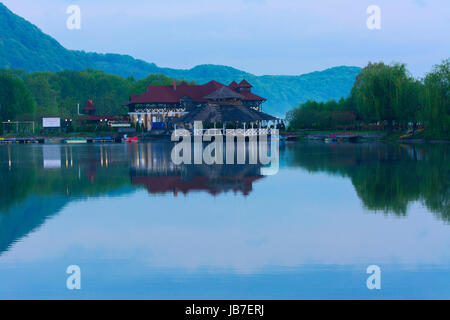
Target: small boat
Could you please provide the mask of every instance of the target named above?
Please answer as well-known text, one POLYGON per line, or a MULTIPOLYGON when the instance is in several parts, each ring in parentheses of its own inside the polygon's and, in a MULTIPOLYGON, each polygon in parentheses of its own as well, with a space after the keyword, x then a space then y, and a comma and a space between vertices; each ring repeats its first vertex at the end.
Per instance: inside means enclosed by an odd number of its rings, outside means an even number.
POLYGON ((39 143, 39 141, 35 138, 27 138, 29 139, 25 139, 24 142, 25 143, 39 143))
POLYGON ((0 143, 6 143, 8 144, 17 143, 21 142, 18 139, 14 138, 2 138, 0 141, 0 143))
POLYGON ((92 142, 95 143, 100 143, 111 142, 115 142, 113 141, 115 140, 110 137, 96 137, 92 139, 92 142))
POLYGON ((128 138, 124 138, 123 141, 125 142, 132 143, 136 143, 138 142, 138 138, 136 137, 126 137, 128 138))
POLYGON ((337 142, 337 136, 333 134, 330 134, 326 139, 325 137, 325 142, 337 142))
POLYGON ((407 130, 406 134, 401 136, 400 135, 400 139, 405 139, 410 138, 417 134, 421 133, 425 130, 423 129, 420 129, 416 130, 407 130))
POLYGON ((87 139, 78 137, 71 137, 73 138, 69 138, 64 141, 67 144, 83 144, 87 143, 87 139))

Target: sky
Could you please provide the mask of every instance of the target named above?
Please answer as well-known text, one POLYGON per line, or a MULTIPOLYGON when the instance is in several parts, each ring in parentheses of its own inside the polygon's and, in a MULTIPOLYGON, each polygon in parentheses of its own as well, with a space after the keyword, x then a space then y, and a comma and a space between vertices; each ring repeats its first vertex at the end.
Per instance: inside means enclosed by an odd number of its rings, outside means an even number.
POLYGON ((445 0, 230 0, 41 0, 0 0, 11 10, 36 25, 43 31, 53 37, 68 49, 125 54, 165 67, 188 69, 200 64, 218 64, 231 66, 258 75, 270 74, 297 75, 342 65, 355 66, 364 66, 370 61, 399 62, 406 63, 413 76, 420 77, 444 59, 450 57, 450 1, 445 0), (69 30, 66 23, 70 15, 66 12, 69 5, 78 5, 81 11, 81 29, 69 30), (366 23, 371 14, 367 14, 367 8, 373 4, 380 8, 380 29, 369 30, 366 23))

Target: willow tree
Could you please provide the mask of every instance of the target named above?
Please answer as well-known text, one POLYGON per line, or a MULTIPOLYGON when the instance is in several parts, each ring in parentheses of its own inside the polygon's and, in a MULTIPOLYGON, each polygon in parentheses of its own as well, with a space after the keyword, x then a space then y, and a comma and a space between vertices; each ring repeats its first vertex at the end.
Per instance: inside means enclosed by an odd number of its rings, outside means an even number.
POLYGON ((424 89, 421 97, 421 101, 423 106, 422 115, 424 120, 429 127, 429 130, 435 133, 441 134, 443 133, 448 135, 450 132, 450 60, 446 58, 440 65, 436 65, 432 71, 425 76, 424 83, 424 89))
POLYGON ((420 99, 421 92, 423 91, 423 84, 419 81, 410 77, 405 80, 400 82, 399 84, 396 102, 395 106, 397 117, 398 122, 406 127, 408 124, 412 123, 414 129, 416 128, 417 124, 422 118, 421 114, 422 106, 420 99))
POLYGON ((369 63, 361 72, 357 77, 351 92, 353 98, 357 109, 364 119, 370 121, 386 121, 388 125, 388 130, 391 131, 393 126, 394 121, 398 120, 402 111, 403 105, 400 95, 402 84, 411 78, 408 74, 404 64, 387 65, 383 63, 369 63))

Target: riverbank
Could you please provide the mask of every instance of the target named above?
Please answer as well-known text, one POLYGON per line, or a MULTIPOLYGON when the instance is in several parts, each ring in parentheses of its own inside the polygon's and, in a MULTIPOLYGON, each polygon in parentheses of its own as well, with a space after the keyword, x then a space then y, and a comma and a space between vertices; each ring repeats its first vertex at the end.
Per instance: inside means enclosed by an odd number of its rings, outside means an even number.
POLYGON ((402 131, 394 132, 386 136, 383 140, 390 141, 400 141, 406 143, 450 143, 450 135, 436 134, 432 132, 426 130, 421 132, 420 132, 405 138, 401 138, 406 134, 402 131))
POLYGON ((389 134, 383 131, 330 131, 301 130, 294 132, 289 132, 281 133, 287 136, 293 136, 297 135, 299 139, 316 140, 324 140, 330 137, 330 135, 334 135, 339 140, 350 140, 354 141, 365 140, 383 141, 390 142, 417 143, 450 143, 450 136, 435 135, 435 134, 425 131, 406 138, 400 138, 405 135, 405 131, 396 131, 389 134))
MULTIPOLYGON (((323 141, 330 138, 330 136, 336 136, 332 140, 357 142, 362 141, 398 142, 405 143, 450 143, 450 137, 436 136, 425 131, 406 138, 402 138, 406 134, 402 131, 396 131, 390 134, 382 131, 325 131, 301 130, 293 132, 281 132, 281 135, 291 141, 298 140, 316 140, 323 141)), ((95 133, 89 132, 72 132, 70 133, 63 133, 52 135, 39 135, 19 134, 15 135, 11 134, 0 136, 0 143, 62 143, 71 138, 81 138, 89 142, 121 142, 123 135, 116 132, 99 132, 95 133)), ((134 134, 141 140, 170 139, 170 135, 164 132, 158 132, 158 134, 142 133, 134 134)))

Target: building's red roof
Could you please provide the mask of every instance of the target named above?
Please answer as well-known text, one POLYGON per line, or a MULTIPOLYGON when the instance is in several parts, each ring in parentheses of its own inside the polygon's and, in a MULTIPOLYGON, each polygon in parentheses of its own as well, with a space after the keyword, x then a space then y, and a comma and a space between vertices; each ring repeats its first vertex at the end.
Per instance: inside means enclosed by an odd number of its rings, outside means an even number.
POLYGON ((234 89, 238 88, 238 85, 236 81, 232 81, 229 85, 228 87, 234 90, 234 89))
MULTIPOLYGON (((223 84, 213 80, 203 85, 190 85, 186 83, 182 83, 177 86, 175 90, 173 85, 160 86, 162 85, 154 86, 148 86, 146 92, 140 95, 131 95, 130 100, 125 105, 140 103, 144 104, 147 103, 178 103, 180 99, 186 96, 192 99, 194 102, 201 103, 207 102, 206 96, 226 86, 223 84)), ((265 99, 249 92, 241 95, 244 96, 244 100, 265 100, 265 99)), ((252 86, 247 82, 248 85, 252 86)))
POLYGON ((243 101, 265 101, 266 99, 257 95, 252 93, 253 92, 240 92, 239 94, 244 97, 243 101))
POLYGON ((244 79, 239 83, 238 87, 241 88, 252 88, 253 86, 248 82, 244 79))
POLYGON ((90 111, 94 111, 96 110, 93 104, 93 101, 92 100, 88 100, 82 110, 84 112, 90 111))
POLYGON ((238 93, 230 88, 225 86, 221 88, 206 96, 205 99, 209 100, 226 99, 243 99, 243 96, 238 93))

